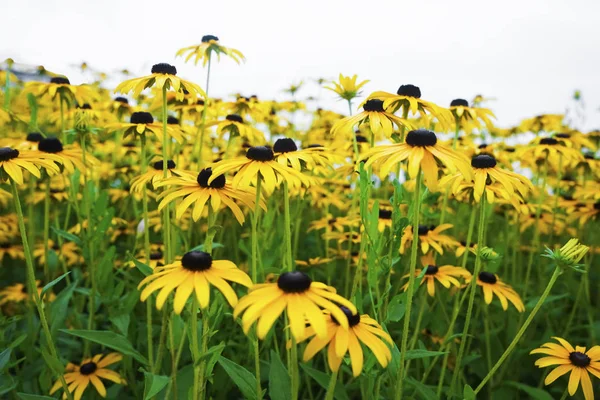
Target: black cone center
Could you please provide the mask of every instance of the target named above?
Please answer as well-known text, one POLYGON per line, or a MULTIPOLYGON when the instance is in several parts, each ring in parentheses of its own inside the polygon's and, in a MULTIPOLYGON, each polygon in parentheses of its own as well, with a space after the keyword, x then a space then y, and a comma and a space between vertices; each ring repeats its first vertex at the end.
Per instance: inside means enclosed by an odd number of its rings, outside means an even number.
MULTIPOLYGON (((345 315, 348 321, 349 326, 351 327, 356 325, 361 322, 360 321, 360 315, 358 314, 352 314, 352 313, 347 307, 341 306, 340 307, 340 308, 345 315)), ((340 325, 338 320, 332 315, 331 314, 331 319, 338 325, 340 325)))
POLYGON ((552 138, 542 138, 539 143, 542 145, 557 145, 558 143, 558 141, 556 139, 552 138))
POLYGON ((418 235, 421 236, 426 235, 430 230, 430 228, 428 226, 424 225, 419 225, 418 230, 418 235))
POLYGON ((287 272, 280 275, 277 281, 277 284, 280 289, 287 293, 300 293, 308 290, 312 282, 311 278, 306 274, 297 270, 292 272, 287 272))
POLYGON ((202 271, 206 270, 210 268, 212 264, 212 258, 210 254, 200 251, 192 251, 185 253, 181 261, 183 267, 190 271, 202 271))
POLYGON ((209 186, 208 181, 212 174, 212 170, 213 169, 209 168, 204 169, 198 174, 197 181, 200 186, 204 188, 214 188, 219 189, 224 187, 226 183, 226 179, 224 175, 220 175, 212 181, 209 186))
POLYGON ((93 373, 97 370, 97 366, 96 363, 92 362, 88 362, 80 366, 80 373, 83 375, 89 375, 93 373))
POLYGON ((247 158, 256 161, 263 161, 261 162, 272 161, 274 158, 274 154, 272 149, 265 146, 256 146, 248 149, 246 155, 247 158))
POLYGON ((383 112, 384 110, 383 105, 383 101, 381 100, 375 99, 371 99, 366 102, 363 107, 364 111, 371 112, 383 112))
POLYGON ((152 66, 151 71, 152 74, 158 73, 163 74, 176 75, 177 73, 176 67, 171 65, 167 63, 160 63, 152 66))
POLYGON ((433 265, 428 265, 425 272, 426 275, 434 275, 438 272, 439 268, 437 266, 433 265))
POLYGON ((59 84, 70 84, 70 82, 68 78, 64 77, 53 77, 52 79, 51 77, 50 83, 59 84))
POLYGON ((474 168, 482 169, 495 167, 497 163, 495 158, 491 155, 487 154, 481 154, 472 158, 471 162, 471 166, 474 168))
POLYGON ((392 210, 382 209, 380 209, 379 212, 379 218, 382 219, 386 219, 388 220, 392 218, 392 210))
POLYGON ((574 365, 578 367, 584 367, 588 366, 591 362, 591 361, 590 357, 583 353, 577 351, 575 352, 570 353, 569 358, 569 359, 572 363, 574 365))
POLYGON ((19 156, 19 151, 15 149, 13 149, 9 147, 4 147, 0 148, 0 161, 7 161, 15 158, 19 156))
POLYGON ((119 102, 125 104, 129 104, 129 103, 128 99, 124 97, 118 96, 119 97, 115 97, 114 100, 115 102, 119 102))
POLYGON ((457 106, 461 106, 468 107, 469 105, 467 101, 463 99, 455 99, 451 101, 450 106, 452 107, 457 106))
POLYGON ((293 139, 289 138, 282 138, 280 139, 279 139, 275 142, 273 147, 273 151, 277 153, 284 153, 297 151, 298 149, 293 139))
POLYGON ((226 120, 232 121, 240 123, 242 123, 244 122, 242 117, 240 115, 234 114, 230 114, 226 116, 226 120))
POLYGON ((38 145, 38 150, 43 152, 50 153, 57 153, 63 151, 63 146, 59 139, 57 138, 45 138, 41 140, 40 141, 38 145))
POLYGON ((422 129, 414 130, 409 132, 406 137, 406 143, 412 146, 418 146, 422 147, 429 146, 434 146, 437 142, 437 138, 434 132, 428 130, 422 129))
POLYGON ((133 112, 130 118, 130 123, 137 124, 150 124, 154 122, 153 116, 150 113, 146 112, 133 112))
POLYGON ((411 84, 406 84, 408 85, 401 85, 397 92, 398 95, 419 98, 421 97, 421 92, 419 87, 411 84))
POLYGON ((211 41, 212 40, 217 41, 220 39, 216 36, 212 35, 204 35, 201 40, 203 43, 207 43, 211 41))
MULTIPOLYGON (((164 160, 162 160, 154 163, 153 164, 153 168, 156 170, 162 171, 164 166, 164 160)), ((174 161, 172 160, 167 160, 167 169, 172 169, 176 167, 176 165, 174 161)))
POLYGON ((480 272, 478 276, 479 280, 485 283, 491 284, 495 284, 497 282, 497 278, 495 274, 489 272, 483 271, 481 272, 480 272))

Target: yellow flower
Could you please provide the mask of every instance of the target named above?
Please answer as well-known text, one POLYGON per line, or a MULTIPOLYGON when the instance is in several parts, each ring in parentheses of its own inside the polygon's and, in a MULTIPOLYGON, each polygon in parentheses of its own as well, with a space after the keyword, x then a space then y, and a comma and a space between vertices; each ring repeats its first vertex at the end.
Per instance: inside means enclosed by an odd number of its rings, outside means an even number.
POLYGON ((334 81, 332 82, 335 87, 324 87, 327 89, 333 91, 338 94, 341 98, 349 101, 356 97, 360 95, 360 89, 370 80, 367 80, 357 83, 357 75, 349 76, 343 76, 340 72, 339 79, 339 83, 334 81))
POLYGON ((216 53, 218 61, 220 59, 220 55, 224 54, 232 58, 236 63, 240 64, 241 61, 245 61, 244 55, 238 50, 220 45, 218 37, 211 35, 204 35, 201 40, 201 44, 183 48, 177 51, 176 56, 182 56, 187 53, 188 53, 185 59, 186 64, 195 55, 194 63, 196 66, 201 59, 205 67, 211 58, 212 53, 216 53))
POLYGON ((42 177, 41 176, 39 168, 44 166, 49 172, 60 173, 59 166, 55 163, 55 157, 36 151, 21 151, 8 147, 2 147, 0 150, 0 182, 5 181, 9 178, 19 185, 23 184, 23 170, 27 171, 38 178, 42 177))
POLYGON ((483 271, 479 273, 476 279, 477 285, 482 286, 485 304, 490 304, 495 294, 501 302, 502 308, 506 311, 508 307, 507 299, 512 303, 519 312, 525 312, 525 307, 519 296, 512 287, 500 280, 500 278, 495 274, 483 271))
MULTIPOLYGON (((449 265, 437 266, 431 253, 421 257, 421 263, 426 269, 425 274, 420 284, 427 283, 428 296, 435 297, 435 282, 438 282, 447 289, 452 285, 458 288, 460 288, 462 284, 457 278, 471 279, 471 274, 466 269, 456 266, 449 265)), ((415 276, 419 276, 423 270, 419 268, 415 272, 415 276)), ((408 287, 408 282, 402 288, 405 292, 408 287)), ((406 274, 401 278, 408 278, 410 274, 406 274)))

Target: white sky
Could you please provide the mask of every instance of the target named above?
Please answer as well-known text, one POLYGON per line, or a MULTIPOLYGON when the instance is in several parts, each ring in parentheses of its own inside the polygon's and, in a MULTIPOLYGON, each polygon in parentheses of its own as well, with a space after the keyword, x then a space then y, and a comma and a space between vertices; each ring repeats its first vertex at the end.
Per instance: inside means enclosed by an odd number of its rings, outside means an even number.
MULTIPOLYGON (((247 95, 256 94, 261 98, 286 98, 282 90, 291 83, 318 77, 335 78, 340 72, 372 81, 365 87, 364 95, 376 90, 396 91, 399 85, 410 83, 420 86, 424 98, 446 107, 453 98, 471 99, 478 93, 497 99, 487 104, 498 115, 498 126, 507 127, 539 113, 563 113, 575 89, 582 90, 586 106, 586 129, 600 128, 600 35, 597 29, 600 0, 445 1, 439 0, 390 1, 284 0, 221 1, 141 0, 22 0, 14 1, 2 0, 0 60, 10 57, 21 63, 42 64, 49 70, 69 76, 74 84, 87 80, 73 66, 85 61, 93 68, 107 72, 128 68, 139 76, 148 74, 152 64, 165 61, 176 65, 181 76, 204 86, 205 70, 173 58, 179 48, 199 43, 203 34, 217 35, 223 45, 238 49, 246 55, 247 62, 240 66, 227 59, 213 65, 210 95, 222 97, 237 92, 247 95)), ((310 82, 299 91, 298 97, 319 96, 321 106, 345 112, 345 105, 336 101, 334 93, 323 90, 320 94, 316 85, 310 82)))

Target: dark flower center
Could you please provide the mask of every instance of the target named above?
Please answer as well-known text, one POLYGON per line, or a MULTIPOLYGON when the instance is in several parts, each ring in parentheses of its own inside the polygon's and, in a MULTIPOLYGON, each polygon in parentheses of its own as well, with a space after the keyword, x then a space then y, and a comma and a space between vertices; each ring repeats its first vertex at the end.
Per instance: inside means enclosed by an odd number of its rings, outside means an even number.
POLYGON ((281 138, 283 139, 279 139, 274 143, 273 150, 274 152, 281 153, 294 152, 298 150, 296 144, 293 139, 287 138, 281 138))
POLYGON ((469 105, 467 101, 463 99, 455 99, 451 101, 450 105, 451 107, 460 106, 468 107, 469 105))
MULTIPOLYGON (((356 325, 360 323, 360 315, 358 314, 352 314, 352 313, 347 307, 341 306, 340 307, 340 308, 345 315, 348 321, 349 326, 351 327, 356 325)), ((331 319, 338 325, 340 325, 339 321, 332 315, 331 314, 331 319)))
POLYGON ((428 265, 425 272, 426 275, 434 275, 438 272, 439 268, 437 266, 433 265, 428 265))
POLYGON ((230 121, 239 122, 237 123, 242 123, 244 122, 242 117, 240 115, 234 114, 230 114, 226 116, 226 120, 230 121))
POLYGON ((540 140, 539 144, 542 145, 557 145, 558 143, 558 141, 556 139, 552 138, 544 138, 540 140))
POLYGON ((198 175, 197 181, 200 186, 204 188, 214 188, 219 189, 225 187, 226 179, 224 175, 220 175, 212 181, 209 186, 208 181, 212 174, 212 168, 203 169, 198 175))
POLYGON ((569 356, 569 360, 570 360, 572 364, 578 367, 587 367, 591 362, 591 361, 590 357, 583 353, 579 352, 575 351, 577 352, 571 352, 569 356))
POLYGON ((384 112, 383 104, 383 100, 374 99, 373 99, 366 101, 366 102, 363 107, 364 111, 371 112, 384 112))
POLYGON ((554 135, 556 136, 555 137, 561 138, 565 138, 567 139, 571 137, 572 136, 568 133, 559 133, 554 135))
POLYGON ((495 159, 492 155, 486 154, 479 154, 481 155, 474 156, 471 161, 471 166, 474 168, 482 169, 495 167, 497 163, 495 159))
POLYGON ((272 161, 274 158, 274 154, 272 149, 268 147, 264 146, 254 146, 256 147, 251 147, 247 150, 246 155, 247 158, 256 161, 266 162, 267 161, 272 161))
POLYGON ((409 132, 406 137, 406 143, 414 147, 415 146, 423 147, 428 146, 434 146, 437 142, 437 138, 434 132, 428 130, 422 129, 414 130, 409 132))
POLYGON ((50 83, 59 84, 70 84, 70 82, 68 78, 64 77, 53 77, 52 79, 51 77, 50 83))
POLYGON ((277 281, 277 284, 280 289, 287 293, 300 293, 308 290, 312 282, 311 278, 306 274, 297 270, 292 272, 287 272, 280 275, 277 281))
POLYGON ((319 148, 324 147, 323 145, 319 144, 311 144, 306 147, 308 148, 319 148))
POLYGON ((333 218, 328 220, 328 224, 331 225, 335 224, 337 220, 336 218, 333 218))
POLYGON ((154 122, 153 116, 150 113, 146 112, 133 112, 130 118, 130 123, 135 124, 150 124, 154 122))
POLYGON ((483 149, 487 147, 489 145, 486 143, 482 143, 484 144, 480 144, 478 147, 479 149, 483 149))
POLYGON ((594 160, 595 158, 594 154, 589 152, 588 152, 584 154, 584 159, 590 160, 594 160))
POLYGON ((478 276, 480 281, 490 284, 494 284, 497 282, 497 278, 495 274, 489 272, 483 271, 481 272, 480 272, 478 276))
POLYGON ((357 143, 367 143, 368 141, 368 140, 365 136, 361 135, 356 135, 356 139, 357 143))
POLYGON ((154 252, 150 254, 150 259, 153 260, 158 260, 162 259, 163 255, 163 253, 159 251, 158 252, 154 252))
POLYGON ((63 146, 59 139, 57 138, 45 138, 41 140, 40 141, 38 145, 38 150, 43 152, 50 153, 57 153, 63 151, 63 146))
POLYGON ((43 139, 44 137, 41 133, 37 132, 31 132, 27 134, 26 140, 30 142, 36 143, 43 139))
POLYGON ((192 251, 185 253, 181 261, 183 267, 188 270, 196 272, 206 270, 210 268, 212 264, 212 258, 210 254, 200 251, 192 251))
POLYGON ((12 244, 8 243, 1 243, 0 246, 0 248, 4 249, 8 249, 11 248, 12 244))
POLYGON ((565 175, 565 176, 561 178, 562 181, 573 182, 577 181, 576 180, 573 176, 569 175, 565 175))
POLYGON ((80 366, 79 371, 82 375, 89 375, 93 373, 97 370, 97 364, 93 362, 89 362, 80 366))
POLYGON ((167 63, 160 63, 152 66, 151 71, 152 74, 158 73, 163 74, 176 75, 177 73, 176 67, 171 65, 167 63))
POLYGON ((504 149, 507 152, 512 153, 516 151, 516 149, 512 147, 508 147, 504 149))
POLYGON ((594 205, 594 209, 596 210, 600 210, 600 202, 596 202, 594 205))
MULTIPOLYGON (((164 160, 162 160, 154 163, 153 162, 153 167, 155 170, 162 171, 164 166, 164 160)), ((176 165, 174 161, 172 160, 167 160, 167 169, 172 169, 176 167, 176 165)))
POLYGON ((86 103, 81 106, 77 108, 81 109, 88 110, 92 109, 91 105, 87 103, 86 103))
POLYGON ((119 97, 115 97, 114 100, 115 102, 119 102, 125 104, 129 104, 129 103, 128 99, 124 97, 118 96, 119 97))
POLYGON ((418 235, 421 236, 426 235, 430 230, 430 228, 428 226, 424 225, 419 225, 418 230, 418 235))
POLYGON ((211 41, 211 40, 218 41, 219 39, 219 38, 213 35, 204 35, 201 40, 203 43, 207 43, 211 41))
POLYGON ((54 244, 51 248, 56 252, 58 252, 60 250, 60 246, 58 244, 54 244))
POLYGON ((397 92, 398 95, 411 97, 420 98, 421 96, 421 92, 419 87, 411 84, 406 84, 408 85, 401 85, 397 92))
POLYGON ((380 209, 379 212, 379 218, 382 219, 391 219, 392 215, 392 210, 382 209, 380 209))
POLYGON ((574 200, 573 196, 566 194, 561 194, 561 197, 565 200, 570 201, 574 200))
POLYGON ((0 148, 0 161, 8 161, 15 158, 19 156, 19 151, 15 149, 13 149, 9 147, 4 147, 0 148))
POLYGON ((196 105, 203 105, 205 104, 204 100, 200 99, 199 98, 196 102, 196 105))
POLYGON ((168 116, 167 120, 167 124, 174 125, 178 125, 179 123, 179 119, 175 117, 171 116, 168 116))

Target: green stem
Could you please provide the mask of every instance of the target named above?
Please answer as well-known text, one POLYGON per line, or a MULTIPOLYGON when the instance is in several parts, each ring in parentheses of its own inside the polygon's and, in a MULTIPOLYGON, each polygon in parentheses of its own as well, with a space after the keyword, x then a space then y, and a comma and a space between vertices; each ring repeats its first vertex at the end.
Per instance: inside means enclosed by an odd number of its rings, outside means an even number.
MULTIPOLYGON (((203 321, 202 330, 202 340, 200 354, 205 354, 208 349, 208 344, 210 337, 210 324, 208 312, 202 312, 202 323, 203 321)), ((206 388, 207 377, 204 376, 206 367, 206 359, 201 362, 199 367, 200 387, 199 399, 204 400, 206 388)))
POLYGON ((337 383, 338 371, 332 372, 334 371, 332 371, 326 393, 325 400, 334 400, 335 391, 336 383, 337 383))
POLYGON ((44 203, 44 222, 43 229, 44 251, 44 259, 43 268, 44 272, 45 282, 50 282, 50 274, 48 266, 49 254, 49 225, 50 215, 49 217, 50 209, 50 179, 51 178, 47 177, 45 192, 44 203))
POLYGON ((481 269, 481 253, 483 246, 485 227, 485 217, 486 199, 485 190, 479 203, 479 219, 478 236, 475 269, 468 289, 469 293, 469 300, 465 319, 465 323, 461 337, 461 341, 453 375, 450 392, 453 393, 454 387, 458 378, 458 374, 461 369, 462 360, 464 353, 471 320, 476 289, 476 281, 481 269))
POLYGON ((200 377, 201 369, 200 364, 198 361, 201 355, 199 350, 197 330, 198 301, 195 295, 193 295, 190 313, 190 322, 189 320, 190 328, 191 339, 192 349, 192 353, 194 364, 194 378, 193 385, 192 400, 198 400, 200 392, 200 377))
POLYGON ((399 370, 397 378, 395 398, 398 400, 402 399, 402 391, 405 369, 404 365, 407 348, 413 295, 416 278, 415 273, 418 254, 418 231, 420 214, 421 198, 421 177, 422 173, 419 168, 417 176, 413 199, 414 207, 412 218, 412 228, 413 236, 409 274, 409 279, 406 297, 406 309, 404 317, 403 332, 401 342, 399 370))
MULTIPOLYGON (((144 221, 144 249, 147 265, 150 265, 150 239, 149 226, 147 188, 145 184, 142 189, 143 223, 144 221)), ((146 303, 146 323, 147 335, 148 357, 151 370, 154 370, 154 357, 152 321, 153 316, 152 303, 152 299, 150 296, 146 303)), ((146 174, 148 168, 146 134, 141 134, 141 142, 142 174, 146 174)))
POLYGON ((258 254, 259 250, 258 241, 258 235, 257 231, 258 227, 260 213, 261 187, 262 182, 260 176, 257 176, 256 188, 255 205, 252 221, 252 269, 251 273, 253 282, 257 283, 258 279, 258 254))
MULTIPOLYGON (((57 352, 46 317, 43 304, 38 292, 35 280, 35 272, 33 264, 31 249, 28 242, 24 219, 16 183, 11 179, 11 185, 14 203, 18 219, 18 223, 25 255, 27 271, 27 279, 29 288, 29 292, 32 296, 37 309, 44 334, 51 358, 53 359, 53 364, 62 365, 57 352)), ((55 373, 60 381, 65 394, 69 400, 72 400, 72 395, 69 391, 68 386, 62 373, 55 371, 49 364, 51 371, 55 373)))
POLYGON ((290 272, 294 269, 294 264, 292 255, 291 228, 290 208, 289 191, 288 184, 285 179, 283 183, 284 199, 284 243, 285 249, 284 266, 287 271, 290 272))
MULTIPOLYGON (((539 310, 545 301, 559 276, 561 275, 562 271, 560 267, 556 266, 553 274, 542 295, 515 337, 500 358, 475 390, 476 395, 486 384, 514 349, 539 310)), ((458 363, 456 367, 458 368, 458 363)))
POLYGON ((291 369, 290 371, 291 383, 292 400, 297 400, 299 393, 299 381, 298 358, 298 353, 296 340, 292 334, 291 340, 292 342, 290 353, 291 357, 290 363, 291 369))

